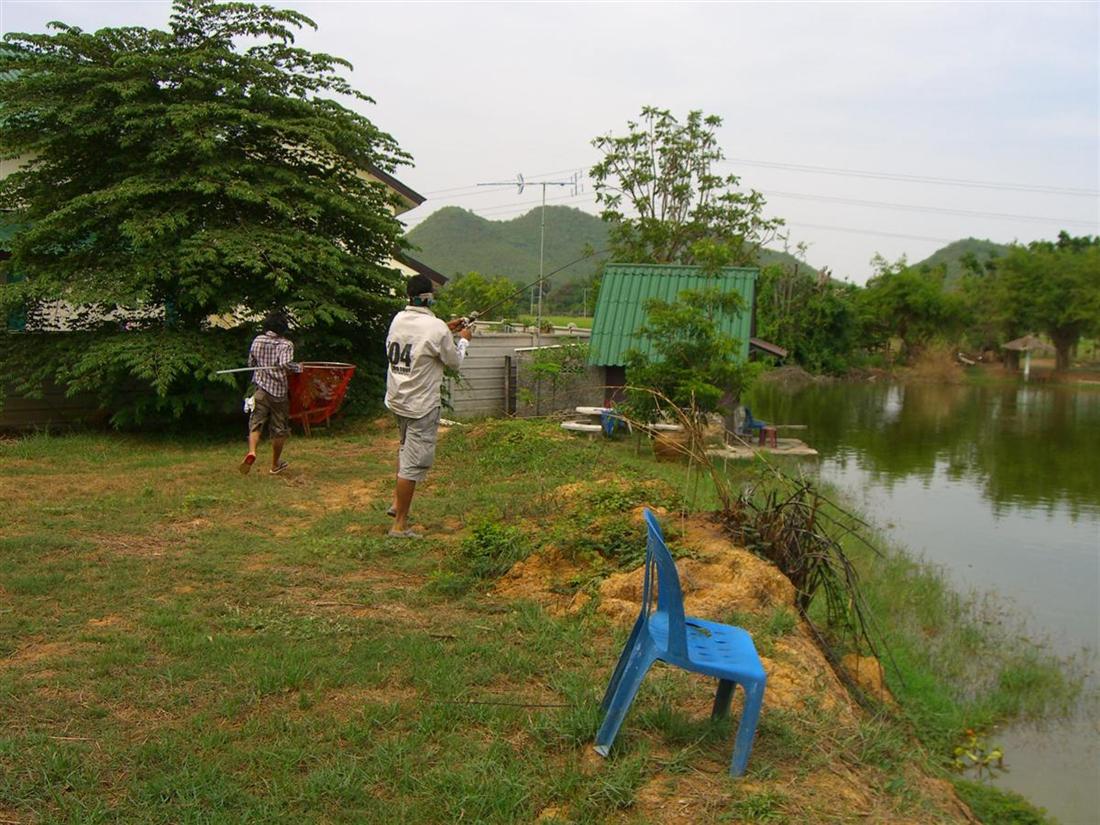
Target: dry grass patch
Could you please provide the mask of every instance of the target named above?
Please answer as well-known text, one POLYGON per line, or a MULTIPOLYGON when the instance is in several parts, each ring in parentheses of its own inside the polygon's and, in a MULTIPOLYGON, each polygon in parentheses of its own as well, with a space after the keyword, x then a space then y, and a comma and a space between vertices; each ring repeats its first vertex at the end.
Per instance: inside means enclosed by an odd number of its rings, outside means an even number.
MULTIPOLYGON (((182 541, 172 539, 162 534, 103 534, 87 537, 93 544, 96 552, 138 558, 159 558, 173 556, 177 557, 185 554, 186 548, 182 541)), ((90 553, 85 555, 92 557, 90 553)))
POLYGON ((28 674, 40 672, 56 665, 58 660, 71 657, 88 649, 89 645, 85 643, 62 641, 48 641, 41 637, 27 640, 9 656, 0 659, 0 669, 9 668, 21 669, 28 674))

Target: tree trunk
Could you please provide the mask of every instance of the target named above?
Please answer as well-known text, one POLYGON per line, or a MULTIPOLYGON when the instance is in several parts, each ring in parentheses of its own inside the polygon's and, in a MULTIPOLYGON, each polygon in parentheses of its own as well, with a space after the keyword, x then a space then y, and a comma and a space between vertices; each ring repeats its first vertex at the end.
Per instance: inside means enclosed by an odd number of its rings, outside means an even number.
POLYGON ((1056 358, 1055 371, 1061 371, 1068 370, 1070 366, 1070 352, 1077 342, 1079 338, 1079 333, 1075 330, 1068 330, 1063 329, 1051 331, 1051 338, 1056 350, 1056 358))
POLYGON ((1055 371, 1063 371, 1068 369, 1070 364, 1070 359, 1069 355, 1070 345, 1058 345, 1056 342, 1056 358, 1055 371))

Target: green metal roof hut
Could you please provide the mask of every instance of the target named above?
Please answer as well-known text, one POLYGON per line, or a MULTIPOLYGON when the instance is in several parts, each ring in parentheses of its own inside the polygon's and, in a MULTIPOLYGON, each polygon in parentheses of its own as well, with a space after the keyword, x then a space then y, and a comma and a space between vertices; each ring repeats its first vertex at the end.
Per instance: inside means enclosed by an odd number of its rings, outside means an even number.
POLYGON ((715 274, 705 274, 700 266, 657 264, 609 264, 605 267, 595 310, 590 344, 589 365, 604 368, 605 406, 621 398, 621 388, 627 384, 625 353, 632 348, 646 353, 651 347, 636 334, 646 318, 645 304, 648 299, 655 298, 675 303, 683 291, 717 288, 723 293, 737 292, 742 296, 744 309, 739 312, 724 315, 719 323, 721 331, 741 342, 740 359, 748 360, 754 323, 755 293, 758 270, 754 268, 724 268, 715 274))

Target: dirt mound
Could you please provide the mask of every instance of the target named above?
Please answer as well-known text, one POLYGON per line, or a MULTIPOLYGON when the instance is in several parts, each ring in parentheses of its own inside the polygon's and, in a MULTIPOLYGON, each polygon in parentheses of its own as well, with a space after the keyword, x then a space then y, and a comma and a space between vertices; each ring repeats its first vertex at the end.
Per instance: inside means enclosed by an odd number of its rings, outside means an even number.
MULTIPOLYGON (((717 524, 699 516, 681 519, 661 511, 662 521, 681 557, 677 562, 687 614, 750 625, 768 677, 754 757, 772 765, 780 777, 798 774, 797 783, 781 779, 743 779, 731 785, 726 775, 729 764, 693 751, 691 772, 661 771, 639 787, 630 813, 647 821, 666 823, 770 821, 773 815, 790 822, 853 821, 912 825, 977 822, 948 782, 928 776, 913 763, 893 768, 919 804, 904 804, 882 789, 888 777, 877 759, 858 755, 871 749, 877 723, 856 704, 817 646, 804 622, 795 618, 795 588, 772 564, 733 544, 717 524), (781 630, 762 630, 771 618, 787 611, 791 618, 781 630), (847 743, 862 743, 863 751, 850 752, 847 743)), ((579 587, 594 575, 550 548, 515 565, 496 587, 500 595, 536 600, 555 614, 575 612, 591 600, 579 587)), ((639 615, 644 569, 640 568, 608 576, 598 587, 596 611, 622 627, 630 626, 639 615)), ((849 655, 843 666, 868 694, 894 706, 877 659, 849 655)), ((694 718, 708 715, 713 686, 700 684, 680 707, 694 718)), ((543 810, 539 821, 570 821, 571 812, 558 806, 543 810)), ((658 738, 650 745, 674 760, 674 748, 658 738)), ((609 817, 608 822, 636 821, 626 815, 609 817)), ((632 519, 641 521, 642 507, 632 510, 632 519)), ((591 770, 606 769, 598 762, 591 770)))
MULTIPOLYGON (((755 612, 781 605, 793 605, 795 592, 789 580, 771 564, 730 543, 717 526, 701 518, 691 518, 682 523, 683 533, 680 543, 689 549, 691 557, 682 559, 677 563, 687 614, 711 618, 721 618, 737 612, 755 612)), ((644 575, 643 567, 632 571, 611 575, 601 584, 599 612, 622 624, 629 624, 638 616, 644 575)))
MULTIPOLYGON (((790 607, 793 613, 796 593, 791 582, 770 563, 731 543, 718 526, 703 518, 695 517, 683 521, 680 543, 693 555, 677 562, 686 614, 717 620, 729 620, 737 614, 768 613, 778 607, 790 607)), ((772 656, 762 655, 768 675, 768 685, 765 697, 766 706, 797 710, 803 706, 807 697, 816 697, 824 709, 851 713, 851 703, 840 682, 805 630, 800 625, 795 631, 777 642, 772 656)), ((627 626, 637 618, 640 608, 644 569, 611 575, 601 584, 598 611, 620 625, 627 626)))
POLYGON ((896 701, 884 683, 884 673, 881 663, 874 656, 861 656, 849 653, 842 658, 842 666, 857 684, 869 695, 881 701, 891 705, 896 705, 896 701))
POLYGON ((579 610, 591 599, 588 594, 578 589, 577 583, 592 576, 579 566, 563 557, 557 548, 549 547, 525 560, 517 562, 496 584, 495 592, 503 597, 537 602, 543 606, 554 616, 579 610))

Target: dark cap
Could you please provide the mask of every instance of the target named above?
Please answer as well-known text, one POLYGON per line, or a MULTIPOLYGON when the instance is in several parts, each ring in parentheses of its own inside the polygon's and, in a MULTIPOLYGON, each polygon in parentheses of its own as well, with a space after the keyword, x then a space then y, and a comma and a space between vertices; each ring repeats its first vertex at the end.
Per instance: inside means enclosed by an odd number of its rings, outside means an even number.
POLYGON ((418 274, 411 277, 407 283, 407 296, 411 298, 421 294, 433 292, 434 288, 434 284, 432 280, 423 274, 418 274))

